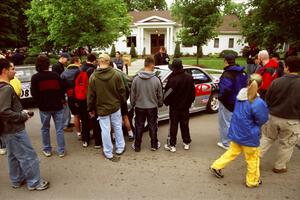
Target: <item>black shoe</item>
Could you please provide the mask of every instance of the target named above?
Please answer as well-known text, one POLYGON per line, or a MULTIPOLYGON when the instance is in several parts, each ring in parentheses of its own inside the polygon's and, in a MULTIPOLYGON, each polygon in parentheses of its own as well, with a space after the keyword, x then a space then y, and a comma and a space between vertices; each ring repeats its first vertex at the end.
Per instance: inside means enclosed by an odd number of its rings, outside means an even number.
POLYGON ((114 156, 111 158, 106 158, 109 160, 113 162, 119 162, 120 161, 120 157, 114 156))
POLYGON ((130 136, 127 138, 129 139, 127 140, 131 142, 134 141, 134 136, 130 136))
POLYGON ((210 171, 218 178, 224 178, 224 176, 221 171, 222 170, 217 170, 213 168, 210 168, 210 171))
POLYGON ((136 148, 133 142, 131 146, 132 148, 135 152, 140 152, 140 148, 136 148))

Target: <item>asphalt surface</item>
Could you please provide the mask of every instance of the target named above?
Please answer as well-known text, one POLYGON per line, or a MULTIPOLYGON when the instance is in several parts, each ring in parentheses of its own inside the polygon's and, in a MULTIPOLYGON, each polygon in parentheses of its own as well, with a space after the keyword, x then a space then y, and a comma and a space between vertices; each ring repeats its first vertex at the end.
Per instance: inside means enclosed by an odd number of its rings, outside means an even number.
MULTIPOLYGON (((223 171, 225 175, 225 179, 218 179, 213 176, 208 169, 211 163, 225 151, 216 146, 218 139, 217 114, 198 113, 191 116, 190 127, 192 140, 191 149, 187 151, 183 150, 181 137, 179 132, 177 149, 176 153, 167 152, 162 148, 155 152, 151 151, 148 133, 144 134, 141 153, 136 153, 130 148, 131 142, 127 142, 126 152, 116 164, 103 158, 101 149, 94 149, 92 144, 87 148, 83 148, 75 133, 65 133, 67 154, 65 158, 60 158, 54 153, 53 157, 46 158, 41 154, 40 120, 38 116, 38 110, 34 108, 35 116, 26 123, 27 130, 40 159, 41 173, 43 177, 51 182, 50 188, 44 191, 28 191, 26 187, 15 189, 11 188, 8 175, 6 156, 0 156, 0 200, 18 199, 27 200, 58 200, 105 199, 122 200, 157 199, 161 200, 194 199, 247 200, 254 199, 271 200, 300 199, 300 150, 295 148, 293 156, 288 166, 288 172, 284 174, 274 174, 271 170, 276 154, 276 144, 261 162, 261 178, 263 183, 260 187, 250 189, 245 187, 245 178, 246 166, 242 155, 234 161, 223 171)), ((168 130, 168 122, 159 123, 158 137, 163 146, 165 142, 168 130)), ((55 151, 56 143, 53 123, 51 129, 52 145, 55 151)))

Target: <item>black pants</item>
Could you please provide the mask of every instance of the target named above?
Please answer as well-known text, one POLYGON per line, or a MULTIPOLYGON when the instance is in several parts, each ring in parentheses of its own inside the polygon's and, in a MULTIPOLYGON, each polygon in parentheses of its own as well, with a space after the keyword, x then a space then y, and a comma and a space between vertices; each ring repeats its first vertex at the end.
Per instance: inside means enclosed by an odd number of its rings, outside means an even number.
POLYGON ((151 148, 157 148, 158 141, 157 136, 158 123, 157 125, 158 112, 157 108, 143 109, 139 108, 135 108, 135 116, 136 114, 135 121, 136 130, 135 133, 135 148, 139 150, 141 146, 142 138, 143 133, 146 119, 147 119, 148 124, 149 128, 149 132, 151 140, 151 148))
POLYGON ((97 121, 97 116, 92 118, 91 119, 91 126, 93 130, 93 134, 95 142, 95 146, 102 146, 101 130, 99 123, 98 119, 97 121))
POLYGON ((79 115, 81 122, 82 127, 81 128, 82 141, 85 142, 89 143, 90 141, 90 134, 89 119, 90 121, 89 115, 87 109, 87 102, 85 101, 77 101, 77 103, 76 103, 78 106, 79 115))
POLYGON ((170 146, 176 146, 177 135, 178 129, 178 123, 180 124, 180 128, 183 142, 188 145, 191 141, 189 127, 189 109, 183 110, 177 110, 170 108, 170 146))

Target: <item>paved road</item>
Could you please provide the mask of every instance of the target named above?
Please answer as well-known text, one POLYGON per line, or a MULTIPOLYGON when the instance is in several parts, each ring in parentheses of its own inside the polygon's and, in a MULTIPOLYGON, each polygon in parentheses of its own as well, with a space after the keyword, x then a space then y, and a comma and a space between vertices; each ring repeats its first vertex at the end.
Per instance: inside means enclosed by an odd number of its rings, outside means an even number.
MULTIPOLYGON (((261 171, 263 183, 260 188, 249 189, 244 186, 245 173, 246 167, 242 156, 224 170, 225 178, 221 180, 212 176, 208 170, 209 166, 214 159, 221 155, 224 151, 216 146, 218 136, 217 115, 202 113, 193 115, 190 122, 192 140, 191 151, 186 151, 181 148, 181 139, 179 138, 178 152, 174 153, 167 152, 161 148, 156 152, 150 151, 149 136, 145 133, 141 153, 136 153, 131 150, 128 143, 127 150, 118 164, 104 159, 100 150, 96 150, 92 146, 85 149, 81 147, 81 143, 77 139, 75 133, 66 133, 67 157, 61 158, 55 155, 46 159, 41 153, 41 144, 39 132, 40 124, 37 109, 34 116, 27 124, 27 129, 40 158, 43 177, 51 182, 51 186, 48 190, 40 192, 30 192, 24 187, 17 189, 12 189, 9 185, 6 160, 5 156, 0 156, 0 200, 18 199, 27 200, 74 200, 89 199, 138 200, 142 199, 173 200, 181 199, 194 200, 204 199, 229 200, 253 199, 270 200, 300 199, 300 151, 296 148, 289 166, 289 172, 285 174, 274 174, 271 170, 275 152, 273 147, 262 162, 261 171)), ((163 144, 166 140, 168 125, 167 121, 159 124, 158 137, 163 144)), ((55 137, 52 137, 52 145, 56 146, 55 137)))

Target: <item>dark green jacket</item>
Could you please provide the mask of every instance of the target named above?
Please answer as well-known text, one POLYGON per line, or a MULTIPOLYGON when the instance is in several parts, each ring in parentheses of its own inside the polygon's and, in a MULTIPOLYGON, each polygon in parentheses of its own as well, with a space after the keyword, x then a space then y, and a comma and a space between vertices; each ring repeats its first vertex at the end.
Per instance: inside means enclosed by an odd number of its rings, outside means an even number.
POLYGON ((125 101, 125 87, 121 77, 118 72, 117 72, 111 67, 103 69, 98 69, 90 76, 89 83, 87 103, 88 103, 88 111, 94 111, 100 116, 104 116, 109 115, 115 112, 120 109, 121 103, 123 101, 125 101))

